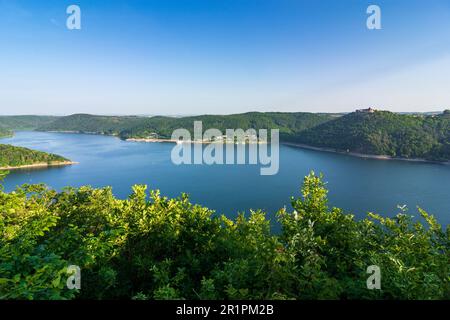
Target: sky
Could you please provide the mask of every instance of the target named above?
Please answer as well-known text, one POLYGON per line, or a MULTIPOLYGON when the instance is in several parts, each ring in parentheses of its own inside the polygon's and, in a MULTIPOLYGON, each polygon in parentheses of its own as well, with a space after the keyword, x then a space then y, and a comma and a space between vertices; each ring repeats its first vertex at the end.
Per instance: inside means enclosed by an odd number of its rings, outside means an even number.
POLYGON ((251 111, 322 112, 347 112, 368 107, 401 112, 436 111, 450 108, 450 0, 389 0, 385 1, 343 0, 131 0, 88 0, 84 1, 44 0, 0 0, 0 114, 46 114, 65 115, 74 113, 176 115, 241 113, 251 111), (381 30, 369 30, 366 25, 367 7, 373 3, 381 8, 381 30), (67 7, 74 4, 81 8, 81 30, 70 30, 66 27, 67 7))

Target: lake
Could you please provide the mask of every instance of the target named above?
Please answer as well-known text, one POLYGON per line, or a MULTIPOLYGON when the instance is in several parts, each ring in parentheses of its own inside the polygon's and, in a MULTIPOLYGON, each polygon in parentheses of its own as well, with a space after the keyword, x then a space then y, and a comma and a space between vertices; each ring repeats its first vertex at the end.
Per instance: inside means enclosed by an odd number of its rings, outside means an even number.
POLYGON ((131 186, 135 184, 146 184, 152 189, 159 189, 164 196, 177 197, 183 192, 188 193, 192 202, 206 206, 233 219, 238 212, 247 212, 251 209, 264 209, 272 220, 277 210, 285 206, 290 207, 290 196, 298 196, 303 177, 312 170, 323 173, 328 184, 330 206, 339 207, 361 219, 368 212, 374 212, 386 216, 393 216, 398 212, 397 205, 407 205, 411 214, 417 215, 416 205, 421 207, 438 218, 442 225, 450 224, 450 166, 436 164, 399 161, 388 161, 358 158, 346 155, 302 149, 288 146, 280 146, 280 168, 278 174, 273 176, 260 176, 260 166, 250 165, 174 165, 170 158, 173 144, 161 143, 126 142, 114 137, 94 135, 36 132, 17 132, 13 138, 0 139, 0 142, 58 154, 80 163, 73 166, 13 171, 3 183, 7 192, 24 183, 42 183, 59 190, 65 186, 75 186, 90 185, 94 187, 112 186, 114 194, 125 199, 131 192, 131 186))

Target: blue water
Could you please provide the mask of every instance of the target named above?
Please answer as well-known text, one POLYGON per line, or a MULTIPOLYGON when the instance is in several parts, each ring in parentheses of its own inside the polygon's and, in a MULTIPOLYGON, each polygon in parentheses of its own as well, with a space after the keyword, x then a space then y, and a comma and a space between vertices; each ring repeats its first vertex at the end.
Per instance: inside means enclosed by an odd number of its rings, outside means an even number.
POLYGON ((408 205, 410 214, 417 215, 416 206, 420 206, 437 217, 440 223, 446 225, 450 223, 450 166, 434 164, 362 159, 344 155, 308 150, 285 146, 280 146, 280 170, 276 176, 260 176, 260 166, 250 165, 185 165, 177 166, 172 164, 170 156, 174 144, 126 142, 114 137, 91 135, 31 132, 17 132, 14 137, 0 140, 0 143, 6 143, 58 154, 80 163, 72 166, 46 169, 12 171, 3 183, 6 191, 11 191, 18 185, 25 183, 44 183, 58 190, 68 185, 75 186, 90 185, 94 187, 112 186, 114 194, 121 198, 125 198, 130 194, 132 184, 147 184, 152 189, 160 189, 163 195, 176 198, 183 192, 188 193, 192 202, 201 204, 233 218, 238 212, 247 212, 251 209, 262 209, 268 212, 268 217, 273 219, 276 211, 284 206, 290 207, 290 196, 299 196, 299 188, 303 178, 311 170, 323 173, 328 184, 330 205, 343 208, 347 212, 363 217, 370 211, 386 216, 393 216, 398 212, 397 205, 408 205))

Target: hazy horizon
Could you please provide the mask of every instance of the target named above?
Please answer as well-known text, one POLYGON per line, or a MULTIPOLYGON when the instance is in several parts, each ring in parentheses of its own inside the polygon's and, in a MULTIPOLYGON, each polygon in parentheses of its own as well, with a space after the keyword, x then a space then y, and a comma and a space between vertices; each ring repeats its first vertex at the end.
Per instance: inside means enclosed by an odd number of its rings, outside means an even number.
POLYGON ((73 2, 52 0, 41 2, 22 0, 0 0, 0 114, 21 115, 68 115, 78 113, 128 115, 166 115, 233 114, 253 111, 266 112, 293 112, 342 113, 369 107, 396 112, 437 112, 450 108, 450 4, 448 0, 424 1, 345 1, 239 0, 217 1, 203 0, 191 1, 117 1, 106 4, 97 0, 83 0, 75 2, 81 9, 81 30, 68 30, 66 9, 73 2), (381 6, 382 30, 367 30, 367 7, 372 4, 381 6))
MULTIPOLYGON (((298 111, 260 111, 256 110, 234 113, 215 113, 193 114, 140 114, 124 113, 120 114, 116 113, 91 113, 79 112, 67 114, 6 114, 0 113, 0 116, 12 116, 10 117, 19 116, 51 116, 60 117, 83 114, 91 115, 96 116, 114 116, 123 117, 127 116, 146 117, 155 117, 159 116, 172 117, 190 117, 208 115, 216 115, 220 116, 225 115, 241 114, 250 113, 272 113, 270 112, 279 113, 300 113, 304 112, 306 113, 329 114, 346 114, 351 113, 357 110, 357 109, 351 111, 337 112, 320 112, 298 111)), ((411 112, 405 111, 391 111, 395 113, 406 114, 434 114, 443 113, 446 109, 442 110, 426 111, 411 112)), ((379 111, 389 111, 391 110, 377 109, 379 111)))

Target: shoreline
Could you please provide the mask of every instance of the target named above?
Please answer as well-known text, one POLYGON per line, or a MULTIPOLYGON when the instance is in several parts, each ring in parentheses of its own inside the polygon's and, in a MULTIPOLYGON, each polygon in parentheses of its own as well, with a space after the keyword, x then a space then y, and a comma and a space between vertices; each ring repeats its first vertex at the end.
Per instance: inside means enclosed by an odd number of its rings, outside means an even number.
POLYGON ((72 134, 79 134, 94 135, 105 136, 118 137, 118 135, 116 134, 111 134, 99 132, 93 132, 75 131, 68 130, 56 131, 52 130, 48 131, 31 130, 31 131, 40 132, 55 133, 72 134))
POLYGON ((7 170, 18 170, 23 169, 42 168, 54 167, 67 166, 77 164, 78 164, 78 162, 68 161, 63 161, 65 162, 45 163, 38 163, 26 165, 16 166, 14 166, 0 167, 0 171, 7 170))
POLYGON ((156 143, 177 143, 177 141, 176 140, 168 139, 161 139, 143 138, 128 138, 124 140, 128 142, 137 142, 156 143))
POLYGON ((204 144, 222 143, 223 144, 237 144, 235 145, 242 144, 267 144, 267 142, 261 141, 251 143, 247 142, 243 143, 232 142, 216 141, 207 141, 185 140, 187 141, 180 140, 176 140, 165 138, 127 138, 125 139, 121 138, 116 134, 110 134, 94 132, 67 131, 38 131, 41 132, 57 133, 70 134, 81 134, 94 135, 114 137, 127 142, 132 142, 155 143, 172 143, 176 144, 181 143, 204 144))
POLYGON ((173 143, 177 144, 182 143, 203 144, 212 144, 216 143, 227 144, 266 144, 266 142, 263 142, 259 141, 255 143, 251 143, 247 142, 243 143, 232 142, 216 141, 199 141, 185 140, 187 141, 180 140, 166 139, 144 138, 128 138, 124 141, 131 142, 135 142, 156 143, 173 143))
MULTIPOLYGON (((380 155, 366 154, 354 152, 348 152, 332 148, 318 147, 297 143, 280 141, 281 144, 293 147, 316 151, 326 152, 345 155, 366 159, 413 162, 420 163, 425 163, 445 165, 450 165, 450 161, 436 161, 417 158, 403 158, 384 155, 380 155)), ((230 144, 229 142, 217 141, 180 141, 169 139, 141 138, 127 138, 122 141, 131 142, 160 143, 188 143, 211 144, 216 142, 220 142, 224 144, 230 144)), ((40 132, 59 133, 86 134, 93 135, 108 136, 117 138, 122 140, 119 136, 112 134, 108 134, 92 132, 68 131, 42 131, 40 132)), ((54 165, 40 164, 36 167, 45 167, 70 165, 78 163, 76 162, 70 162, 66 164, 54 165)), ((26 166, 14 167, 10 169, 5 169, 0 166, 0 170, 10 170, 21 169, 30 167, 34 167, 37 165, 28 165, 26 166)), ((261 144, 268 143, 258 141, 256 144, 261 144)))
POLYGON ((284 142, 280 142, 282 144, 293 147, 311 150, 315 151, 319 151, 339 154, 346 155, 366 159, 382 160, 395 161, 404 161, 409 162, 428 163, 446 165, 450 165, 450 161, 444 162, 429 160, 418 158, 405 158, 395 157, 384 155, 378 155, 366 154, 354 152, 348 152, 331 148, 321 147, 316 147, 308 145, 298 143, 284 142))

